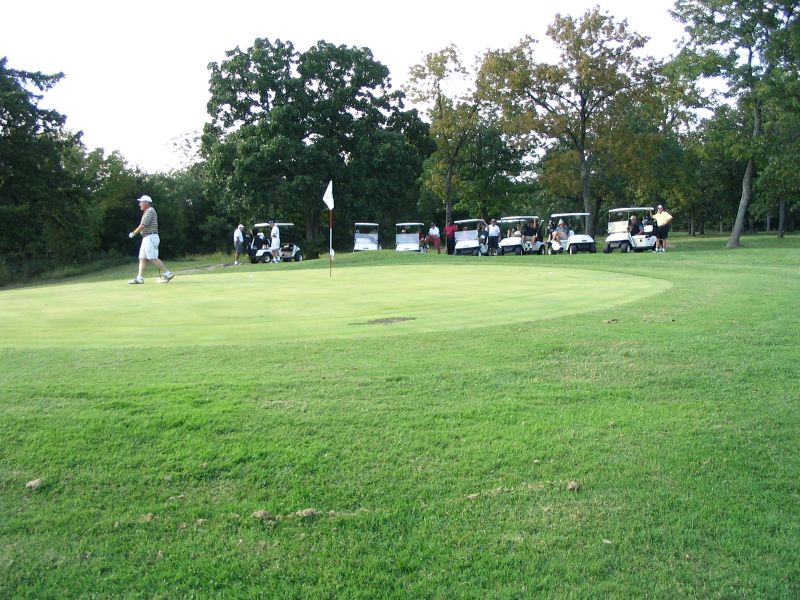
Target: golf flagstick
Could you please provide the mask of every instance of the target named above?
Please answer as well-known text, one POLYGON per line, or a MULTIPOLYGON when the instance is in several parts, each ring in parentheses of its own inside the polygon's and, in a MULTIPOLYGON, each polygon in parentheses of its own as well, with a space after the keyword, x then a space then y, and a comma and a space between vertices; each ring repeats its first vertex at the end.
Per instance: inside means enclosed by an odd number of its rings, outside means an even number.
POLYGON ((334 206, 333 190, 332 185, 332 179, 328 185, 323 197, 323 201, 329 210, 329 277, 332 277, 332 264, 334 253, 332 246, 332 234, 333 224, 332 213, 334 206))

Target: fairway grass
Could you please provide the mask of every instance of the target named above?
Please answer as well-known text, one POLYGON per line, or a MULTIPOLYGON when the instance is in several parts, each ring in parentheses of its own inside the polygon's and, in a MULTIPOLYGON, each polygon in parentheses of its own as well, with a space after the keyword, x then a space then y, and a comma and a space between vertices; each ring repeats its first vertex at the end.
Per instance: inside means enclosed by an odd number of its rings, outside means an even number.
POLYGON ((198 264, 170 263, 179 274, 169 285, 128 286, 122 270, 0 292, 0 598, 444 598, 611 597, 794 598, 800 596, 800 393, 797 298, 800 291, 800 239, 744 238, 746 248, 726 252, 723 238, 691 240, 676 235, 671 253, 482 258, 376 253, 338 256, 331 278, 326 261, 197 270, 198 264))

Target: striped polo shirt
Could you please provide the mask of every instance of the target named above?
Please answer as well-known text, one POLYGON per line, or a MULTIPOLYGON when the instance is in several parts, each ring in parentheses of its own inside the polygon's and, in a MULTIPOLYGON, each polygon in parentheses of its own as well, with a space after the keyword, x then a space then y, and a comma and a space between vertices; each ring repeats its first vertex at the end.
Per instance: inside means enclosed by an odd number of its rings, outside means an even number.
POLYGON ((145 212, 140 223, 143 227, 141 234, 143 237, 149 235, 158 233, 158 218, 155 210, 151 205, 145 212))

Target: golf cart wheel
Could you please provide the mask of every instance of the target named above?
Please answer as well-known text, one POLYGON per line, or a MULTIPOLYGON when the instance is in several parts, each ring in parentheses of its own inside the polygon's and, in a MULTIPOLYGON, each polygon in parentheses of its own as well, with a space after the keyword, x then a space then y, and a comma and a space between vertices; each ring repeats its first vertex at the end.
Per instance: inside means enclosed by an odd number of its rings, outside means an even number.
POLYGON ((539 247, 538 254, 540 255, 544 255, 546 251, 546 249, 544 245, 543 245, 539 247))
POLYGON ((595 244, 591 244, 589 250, 590 253, 596 253, 596 251, 597 249, 595 244))
POLYGON ((611 253, 612 251, 610 244, 605 244, 603 249, 603 253, 611 253))
POLYGON ((630 253, 632 250, 631 246, 628 242, 624 242, 620 247, 621 252, 626 253, 630 253))
POLYGON ((497 251, 500 256, 504 255, 505 251, 506 250, 502 247, 500 247, 497 251))
POLYGON ((577 247, 574 245, 570 245, 568 248, 568 253, 572 255, 576 254, 577 252, 577 247))
POLYGON ((523 250, 521 246, 520 246, 516 248, 515 253, 518 256, 523 254, 523 250))
POLYGON ((480 250, 477 248, 475 248, 472 253, 474 257, 475 256, 480 256, 480 250))
POLYGON ((267 257, 269 256, 271 259, 271 255, 265 254, 263 254, 260 258, 260 262, 264 264, 266 264, 270 262, 267 257))
POLYGON ((295 254, 294 259, 294 260, 298 262, 303 260, 303 255, 299 252, 295 254))

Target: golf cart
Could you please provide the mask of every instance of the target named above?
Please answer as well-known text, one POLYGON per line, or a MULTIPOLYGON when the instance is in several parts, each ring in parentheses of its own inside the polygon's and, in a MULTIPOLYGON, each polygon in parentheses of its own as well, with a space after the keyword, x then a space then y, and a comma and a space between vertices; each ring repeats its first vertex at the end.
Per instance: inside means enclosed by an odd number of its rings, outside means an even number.
MULTIPOLYGON (((255 246, 263 246, 259 248, 254 248, 252 254, 250 246, 248 249, 251 263, 267 263, 271 262, 273 257, 270 248, 270 241, 271 225, 268 223, 256 223, 253 227, 254 234, 251 246, 255 240, 263 240, 263 242, 256 242, 255 246), (263 229, 264 234, 262 239, 256 232, 257 229, 263 229)), ((283 261, 303 261, 303 256, 300 247, 290 242, 282 244, 279 250, 279 258, 283 261)), ((288 222, 275 222, 280 230, 291 228, 295 224, 288 222)))
POLYGON ((651 251, 655 250, 657 239, 654 234, 654 227, 652 219, 653 207, 628 207, 609 210, 608 234, 605 239, 603 253, 610 253, 617 249, 624 253, 635 251, 651 251), (633 216, 637 217, 642 226, 639 234, 631 235, 630 228, 630 223, 633 216))
POLYGON ((420 240, 420 236, 425 234, 423 233, 424 223, 414 222, 396 223, 396 251, 401 252, 420 252, 421 248, 420 240))
POLYGON ((355 223, 354 244, 353 252, 363 251, 380 250, 379 237, 379 223, 357 222, 355 223))
POLYGON ((258 223, 253 225, 251 232, 253 232, 246 249, 250 263, 266 263, 272 259, 272 255, 270 251, 270 227, 268 223, 258 223))
POLYGON ((458 227, 455 236, 455 255, 468 255, 479 256, 488 254, 488 241, 485 221, 482 219, 466 219, 453 222, 458 227))
POLYGON ((546 246, 541 238, 540 232, 541 224, 538 216, 512 216, 501 218, 498 223, 505 235, 498 243, 498 255, 511 254, 545 254, 546 246), (532 235, 526 235, 525 228, 532 230, 532 235))
POLYGON ((596 241, 590 236, 586 234, 575 233, 573 226, 575 222, 579 222, 579 218, 589 218, 590 213, 586 212, 576 212, 572 213, 551 213, 548 231, 552 237, 557 229, 556 223, 563 221, 568 231, 567 234, 559 239, 548 239, 547 254, 558 254, 566 251, 568 254, 575 254, 580 251, 594 253, 596 252, 596 241))

